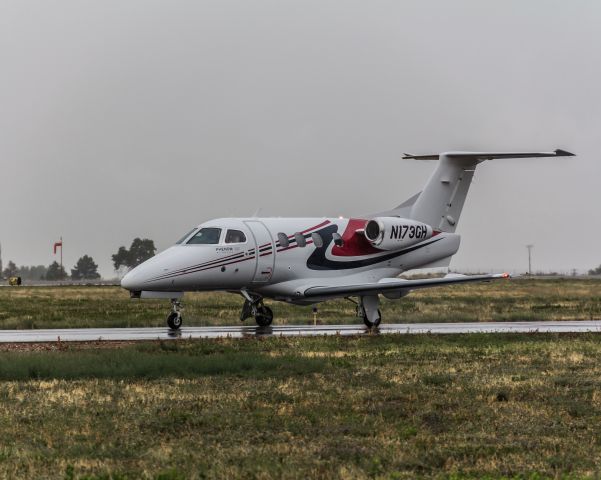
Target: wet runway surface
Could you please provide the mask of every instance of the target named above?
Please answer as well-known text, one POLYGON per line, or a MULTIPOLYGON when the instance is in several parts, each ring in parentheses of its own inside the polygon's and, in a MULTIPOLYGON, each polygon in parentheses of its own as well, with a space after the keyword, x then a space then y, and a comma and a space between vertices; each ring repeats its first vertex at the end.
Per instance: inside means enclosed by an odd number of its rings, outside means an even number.
POLYGON ((181 338, 221 338, 226 337, 237 338, 261 336, 303 336, 336 335, 403 334, 422 334, 426 333, 439 334, 492 333, 560 333, 601 332, 601 320, 595 321, 550 321, 470 323, 423 323, 401 324, 382 324, 379 329, 371 331, 362 325, 290 325, 266 327, 246 326, 184 327, 178 331, 170 331, 167 327, 157 328, 100 328, 70 329, 10 330, 0 331, 0 343, 74 341, 122 341, 165 340, 181 338))

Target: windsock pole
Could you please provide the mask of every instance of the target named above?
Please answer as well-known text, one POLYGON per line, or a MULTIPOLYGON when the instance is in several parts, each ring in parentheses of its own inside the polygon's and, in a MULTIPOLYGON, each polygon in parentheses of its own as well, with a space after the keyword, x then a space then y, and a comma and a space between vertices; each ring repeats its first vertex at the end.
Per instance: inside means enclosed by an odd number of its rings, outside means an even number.
POLYGON ((63 270, 63 240, 61 235, 59 242, 55 242, 53 248, 54 253, 56 256, 57 248, 60 247, 60 261, 61 273, 63 270))

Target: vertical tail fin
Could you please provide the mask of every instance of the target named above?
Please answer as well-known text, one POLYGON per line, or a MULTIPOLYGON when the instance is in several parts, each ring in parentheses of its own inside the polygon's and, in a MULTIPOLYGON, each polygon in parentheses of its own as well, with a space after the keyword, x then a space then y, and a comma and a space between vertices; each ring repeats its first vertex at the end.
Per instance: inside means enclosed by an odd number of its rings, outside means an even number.
POLYGON ((478 161, 477 159, 467 158, 456 158, 450 157, 446 154, 441 154, 436 168, 430 177, 423 190, 412 207, 409 216, 414 219, 432 226, 436 229, 447 232, 454 232, 456 228, 478 161))
POLYGON ((477 165, 486 160, 506 158, 559 157, 574 155, 561 149, 553 152, 544 152, 524 153, 520 152, 506 153, 471 152, 450 152, 437 155, 405 155, 403 159, 428 160, 439 160, 438 164, 421 193, 417 196, 411 205, 402 204, 390 213, 402 210, 403 216, 425 223, 436 229, 451 233, 455 231, 477 165))

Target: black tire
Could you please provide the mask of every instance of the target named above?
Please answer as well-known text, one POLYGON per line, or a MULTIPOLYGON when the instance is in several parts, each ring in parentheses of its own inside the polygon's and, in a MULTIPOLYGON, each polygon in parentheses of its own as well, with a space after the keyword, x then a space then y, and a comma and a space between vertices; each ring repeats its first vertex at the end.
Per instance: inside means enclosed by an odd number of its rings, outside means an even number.
POLYGON ((363 321, 365 325, 369 328, 373 328, 376 327, 376 328, 380 325, 382 317, 381 312, 378 308, 378 317, 376 321, 375 322, 371 322, 366 316, 363 317, 363 321))
POLYGON ((272 324, 273 318, 273 311, 269 307, 265 306, 258 307, 257 313, 255 317, 256 322, 259 327, 266 327, 272 324))
POLYGON ((182 315, 178 312, 173 312, 168 315, 167 319, 167 323, 168 327, 172 330, 177 330, 181 327, 183 320, 182 315))
POLYGON ((252 316, 252 304, 249 300, 245 300, 240 315, 240 321, 242 322, 248 318, 252 316))

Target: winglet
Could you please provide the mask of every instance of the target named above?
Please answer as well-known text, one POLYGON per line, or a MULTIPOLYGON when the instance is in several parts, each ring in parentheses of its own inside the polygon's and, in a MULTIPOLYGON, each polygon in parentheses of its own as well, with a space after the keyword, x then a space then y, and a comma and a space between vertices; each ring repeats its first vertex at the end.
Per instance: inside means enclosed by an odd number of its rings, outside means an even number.
POLYGON ((555 155, 558 156, 574 156, 576 155, 572 153, 565 150, 560 149, 556 149, 555 151, 555 155))

